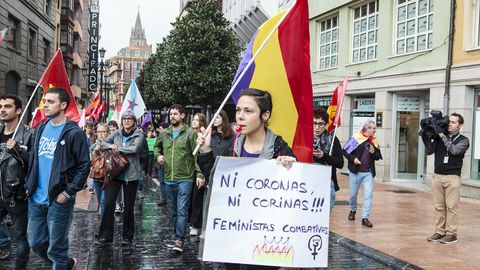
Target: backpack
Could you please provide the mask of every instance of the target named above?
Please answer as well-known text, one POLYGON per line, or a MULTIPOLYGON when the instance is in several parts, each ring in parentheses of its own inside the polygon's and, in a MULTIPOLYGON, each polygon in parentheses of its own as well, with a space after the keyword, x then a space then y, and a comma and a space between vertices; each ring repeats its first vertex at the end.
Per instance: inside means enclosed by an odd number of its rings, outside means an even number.
POLYGON ((99 150, 95 150, 92 154, 92 159, 89 177, 94 179, 100 182, 103 182, 105 178, 107 170, 105 162, 106 160, 105 154, 104 152, 99 150))

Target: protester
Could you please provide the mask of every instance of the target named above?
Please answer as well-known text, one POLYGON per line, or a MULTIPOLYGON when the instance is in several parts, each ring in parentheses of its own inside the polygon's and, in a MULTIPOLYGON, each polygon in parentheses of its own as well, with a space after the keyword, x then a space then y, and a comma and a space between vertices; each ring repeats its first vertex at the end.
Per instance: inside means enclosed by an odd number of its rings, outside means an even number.
POLYGON ((206 127, 206 116, 202 113, 196 113, 193 118, 192 120, 191 127, 194 131, 198 133, 199 132, 201 127, 206 127))
MULTIPOLYGON (((28 261, 30 250, 27 239, 28 205, 25 200, 26 196, 24 188, 25 180, 25 176, 28 172, 28 166, 29 152, 33 143, 33 130, 23 123, 19 123, 22 110, 22 101, 17 95, 8 95, 0 96, 0 139, 0 199, 0 220, 3 221, 8 213, 13 219, 14 240, 16 241, 17 249, 15 261, 15 269, 25 269, 28 261), (18 130, 13 139, 14 132, 18 125, 18 130), (8 179, 15 179, 14 183, 8 180, 8 179)), ((0 259, 5 259, 9 257, 10 253, 10 244, 8 232, 3 222, 0 229, 0 259)))
POLYGON ((84 128, 87 139, 90 145, 94 144, 96 142, 95 127, 94 122, 90 120, 87 120, 86 119, 84 128))
MULTIPOLYGON (((99 123, 97 126, 97 139, 95 143, 91 145, 89 149, 91 154, 95 151, 103 151, 109 149, 109 144, 103 141, 105 141, 109 134, 109 129, 107 124, 105 123, 99 123)), ((95 179, 93 181, 93 185, 97 199, 98 203, 100 216, 102 215, 104 207, 104 196, 102 187, 104 183, 99 181, 95 179)))
POLYGON ((143 149, 144 137, 143 133, 140 129, 136 127, 136 117, 132 110, 127 110, 122 115, 122 128, 109 135, 104 141, 110 144, 109 148, 113 151, 117 151, 127 157, 129 164, 125 171, 114 179, 111 179, 104 189, 104 212, 102 216, 99 235, 94 242, 101 245, 111 244, 113 242, 115 201, 118 195, 120 188, 123 187, 125 207, 123 214, 123 220, 122 245, 130 245, 133 243, 135 222, 134 219, 134 207, 137 190, 139 182, 144 176, 140 161, 140 153, 143 149))
POLYGON ((341 145, 337 137, 327 131, 326 127, 328 122, 329 116, 326 110, 322 108, 315 110, 313 119, 314 133, 313 156, 313 162, 325 165, 332 166, 330 197, 330 213, 332 212, 335 202, 335 192, 339 190, 339 186, 337 181, 336 168, 340 169, 343 168, 344 162, 341 145), (333 146, 332 153, 330 156, 330 150, 333 146))
MULTIPOLYGON (((285 167, 290 168, 292 163, 296 161, 294 153, 283 139, 267 128, 269 119, 271 115, 273 107, 271 96, 269 92, 256 89, 245 89, 241 91, 236 108, 236 120, 237 124, 240 128, 240 132, 236 138, 233 147, 226 152, 229 156, 271 159, 278 159, 285 167)), ((199 162, 203 172, 208 176, 213 166, 214 160, 214 155, 212 147, 212 139, 209 131, 206 136, 199 134, 197 141, 201 146, 200 149, 199 162)), ((225 264, 226 270, 249 269, 278 269, 278 267, 231 264, 225 264)))
POLYGON ((437 216, 435 232, 432 236, 427 237, 428 241, 436 242, 438 241, 444 244, 448 244, 457 242, 458 228, 458 209, 461 181, 461 172, 463 165, 463 161, 465 154, 469 147, 469 139, 459 132, 462 127, 464 122, 463 116, 457 113, 452 113, 449 118, 449 122, 446 136, 442 131, 434 139, 425 142, 427 155, 434 154, 434 173, 431 185, 435 211, 437 216))
POLYGON ((344 146, 344 150, 343 152, 348 161, 349 177, 349 193, 350 199, 349 201, 351 210, 348 216, 348 220, 355 220, 355 216, 357 208, 357 196, 361 185, 363 182, 364 190, 364 203, 362 215, 362 225, 368 227, 373 227, 373 225, 369 219, 370 212, 371 212, 373 192, 375 172, 375 161, 382 159, 382 157, 376 137, 374 136, 376 132, 376 123, 372 120, 367 120, 362 127, 361 131, 351 137, 344 146))
MULTIPOLYGON (((166 183, 165 184, 164 173, 164 165, 161 165, 155 160, 156 165, 158 166, 157 173, 157 178, 160 184, 160 195, 159 201, 157 204, 158 206, 162 206, 167 204, 166 183)), ((167 129, 169 125, 166 123, 161 123, 157 129, 159 135, 163 130, 167 129)), ((156 155, 155 152, 155 145, 154 148, 154 160, 156 155)))
MULTIPOLYGON (((119 214, 123 213, 124 205, 124 201, 123 188, 121 188, 119 193, 117 197, 115 211, 113 212, 117 215, 121 215, 119 214)), ((108 122, 109 130, 109 134, 113 134, 115 131, 119 129, 119 125, 118 124, 115 120, 112 120, 108 122)))
MULTIPOLYGON (((230 122, 226 112, 222 110, 219 114, 214 121, 211 138, 211 146, 215 159, 217 156, 228 155, 232 148, 233 144, 233 132, 230 126, 230 122)), ((198 235, 203 223, 202 213, 204 198, 205 190, 205 186, 200 188, 194 188, 192 194, 192 204, 190 218, 190 235, 194 236, 198 235)))
POLYGON ((148 157, 147 164, 145 172, 147 176, 148 177, 152 177, 153 173, 154 161, 154 156, 153 151, 156 139, 156 138, 154 135, 153 131, 148 131, 146 135, 146 138, 148 150, 148 157))
POLYGON ((40 124, 35 133, 33 149, 30 154, 29 172, 25 186, 28 198, 28 241, 34 252, 46 261, 52 264, 52 269, 72 269, 76 264, 76 259, 68 257, 68 236, 72 219, 76 193, 83 188, 90 170, 90 162, 87 139, 84 133, 77 124, 66 117, 65 112, 70 102, 70 96, 64 88, 49 88, 44 97, 44 112, 48 120, 40 124))
POLYGON ((182 105, 177 104, 170 107, 169 113, 170 126, 158 135, 155 145, 155 158, 160 165, 165 165, 165 178, 167 198, 167 202, 175 225, 174 244, 168 246, 172 248, 174 252, 181 253, 183 252, 185 237, 188 225, 188 209, 190 205, 190 198, 195 177, 198 189, 204 185, 204 178, 197 163, 196 157, 192 155, 196 145, 197 134, 189 127, 184 124, 184 120, 186 116, 185 110, 182 105))

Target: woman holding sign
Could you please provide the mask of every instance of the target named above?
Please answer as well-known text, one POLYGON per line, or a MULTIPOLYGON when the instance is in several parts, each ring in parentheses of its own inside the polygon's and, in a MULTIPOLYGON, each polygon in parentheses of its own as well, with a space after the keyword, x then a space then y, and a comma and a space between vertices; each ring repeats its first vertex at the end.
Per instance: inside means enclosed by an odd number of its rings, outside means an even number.
MULTIPOLYGON (((226 151, 229 155, 236 157, 248 157, 253 158, 276 159, 280 161, 286 168, 290 168, 296 160, 294 153, 285 141, 279 136, 273 133, 268 127, 268 121, 271 116, 273 106, 271 96, 269 92, 251 88, 242 90, 237 103, 236 110, 236 119, 237 125, 236 129, 238 133, 234 139, 232 147, 226 151)), ((201 145, 199 157, 199 164, 205 176, 205 179, 209 179, 210 172, 213 167, 215 159, 213 152, 211 140, 211 133, 207 132, 205 136, 200 132, 196 142, 201 145)), ((248 265, 241 269, 278 269, 278 267, 260 266, 248 265)), ((225 264, 227 270, 240 269, 242 266, 238 264, 225 264)), ((202 129, 203 134, 206 130, 202 129)))

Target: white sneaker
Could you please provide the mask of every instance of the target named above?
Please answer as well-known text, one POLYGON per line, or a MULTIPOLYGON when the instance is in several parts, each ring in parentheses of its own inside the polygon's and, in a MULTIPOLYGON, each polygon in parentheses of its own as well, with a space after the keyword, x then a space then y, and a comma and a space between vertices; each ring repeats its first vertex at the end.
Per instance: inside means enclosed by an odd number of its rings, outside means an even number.
POLYGON ((190 227, 190 236, 197 236, 199 233, 199 229, 192 227, 190 227))

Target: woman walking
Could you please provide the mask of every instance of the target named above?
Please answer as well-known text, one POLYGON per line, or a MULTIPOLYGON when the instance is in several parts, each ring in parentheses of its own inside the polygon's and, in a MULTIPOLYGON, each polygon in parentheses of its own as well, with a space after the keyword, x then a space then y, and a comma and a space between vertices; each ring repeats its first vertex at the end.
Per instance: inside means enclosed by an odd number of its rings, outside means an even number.
POLYGON ((104 142, 111 144, 108 147, 113 151, 117 151, 128 159, 129 163, 128 167, 118 176, 114 179, 110 180, 104 191, 105 199, 104 212, 102 216, 99 235, 95 241, 95 243, 102 245, 113 243, 115 202, 120 188, 123 187, 125 208, 123 214, 123 220, 122 245, 128 245, 132 244, 134 235, 134 205, 139 181, 143 179, 144 173, 140 161, 140 153, 143 149, 144 137, 142 130, 136 127, 136 119, 135 115, 131 110, 127 110, 122 115, 122 127, 111 134, 104 142))

